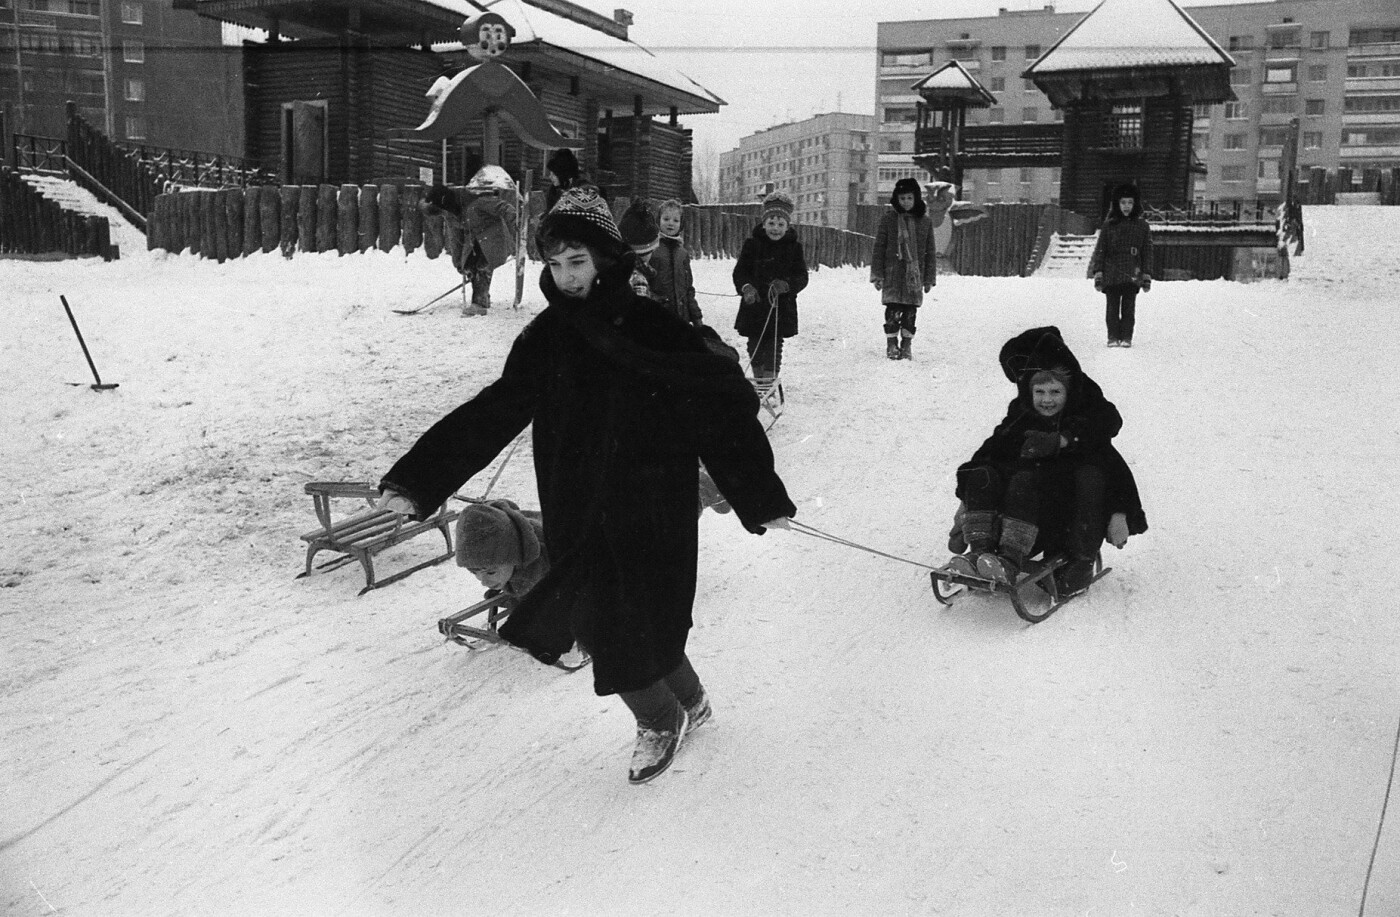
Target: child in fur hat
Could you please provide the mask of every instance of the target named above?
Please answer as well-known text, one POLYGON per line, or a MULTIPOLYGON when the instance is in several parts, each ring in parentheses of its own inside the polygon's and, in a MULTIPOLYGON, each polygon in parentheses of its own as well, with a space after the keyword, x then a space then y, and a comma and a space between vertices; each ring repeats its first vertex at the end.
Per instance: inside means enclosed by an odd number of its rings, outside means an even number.
POLYGON ((934 221, 925 215, 927 210, 918 181, 905 177, 896 183, 891 200, 891 209, 882 216, 874 242, 869 280, 881 294, 881 301, 885 308, 884 329, 887 340, 887 357, 892 360, 911 359, 912 338, 916 331, 916 315, 924 297, 936 283, 936 253, 933 235, 934 221))
POLYGON ((734 329, 748 340, 747 348, 755 379, 775 379, 780 373, 784 339, 798 334, 797 294, 807 285, 808 275, 803 247, 791 225, 794 203, 785 193, 776 190, 764 199, 760 221, 743 244, 733 272, 733 282, 741 298, 734 329))
POLYGON ((433 425, 382 478, 380 506, 422 519, 486 466, 527 426, 532 426, 534 464, 551 568, 500 624, 500 636, 551 664, 576 643, 591 656, 595 693, 618 694, 636 719, 637 736, 628 779, 635 784, 651 780, 669 767, 687 734, 711 717, 710 701, 686 654, 698 577, 698 474, 700 461, 744 528, 758 535, 771 527, 785 528, 796 509, 779 477, 758 412, 758 397, 736 362, 711 352, 697 329, 635 294, 628 283, 635 257, 595 188, 569 188, 541 223, 536 246, 547 263, 539 284, 549 305, 516 337, 499 378, 433 425))
POLYGON ((1131 347, 1135 326, 1135 303, 1138 292, 1150 290, 1152 281, 1153 247, 1150 225, 1144 217, 1139 192, 1133 184, 1123 184, 1114 189, 1109 213, 1099 233, 1087 272, 1097 290, 1105 295, 1105 319, 1108 347, 1131 347))
POLYGON ((950 547, 968 549, 968 554, 952 558, 947 566, 952 571, 1013 584, 1030 558, 1043 551, 1066 551, 1072 561, 1056 574, 1061 595, 1082 591, 1092 578, 1093 563, 1105 538, 1121 549, 1129 535, 1142 533, 1148 528, 1131 470, 1111 442, 1123 425, 1121 415, 1079 363, 1053 326, 1030 329, 1007 342, 1000 355, 1004 374, 1017 384, 1018 394, 991 435, 957 471, 957 496, 963 501, 959 537, 950 547))
POLYGON ((645 200, 641 198, 634 198, 629 204, 618 224, 619 232, 634 254, 635 260, 630 282, 635 293, 654 301, 660 301, 654 290, 656 282, 656 272, 650 263, 653 254, 659 246, 659 227, 645 200))
POLYGON ((520 599, 548 573, 549 565, 539 513, 522 511, 512 501, 501 499, 470 504, 459 514, 456 526, 456 563, 477 577, 488 590, 488 596, 505 593, 520 599))

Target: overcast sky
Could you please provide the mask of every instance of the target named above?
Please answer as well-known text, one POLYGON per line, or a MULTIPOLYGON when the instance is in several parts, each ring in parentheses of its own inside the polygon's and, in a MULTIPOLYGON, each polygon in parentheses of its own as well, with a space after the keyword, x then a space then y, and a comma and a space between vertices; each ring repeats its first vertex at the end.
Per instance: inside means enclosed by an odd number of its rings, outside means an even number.
MULTIPOLYGON (((636 17, 629 37, 725 100, 718 114, 683 117, 683 125, 694 130, 697 159, 708 146, 716 153, 735 148, 742 137, 775 125, 835 110, 874 115, 876 30, 878 22, 996 15, 999 7, 1020 10, 1040 9, 1050 0, 843 0, 601 0, 575 0, 609 17, 616 8, 628 8, 636 17)), ((1098 0, 1056 0, 1056 12, 1088 12, 1098 0)), ((1207 4, 1192 0, 1187 7, 1207 4)))

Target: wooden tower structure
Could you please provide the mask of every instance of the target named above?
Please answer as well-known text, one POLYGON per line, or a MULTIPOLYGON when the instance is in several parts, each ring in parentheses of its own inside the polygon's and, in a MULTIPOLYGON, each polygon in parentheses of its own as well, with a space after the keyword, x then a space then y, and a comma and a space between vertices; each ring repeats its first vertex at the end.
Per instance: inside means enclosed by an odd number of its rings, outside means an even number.
POLYGON ((1137 184, 1145 205, 1156 207, 1184 207, 1191 202, 1193 177, 1191 134, 1194 106, 1234 100, 1228 77, 1234 59, 1173 0, 1103 0, 1023 72, 1064 113, 1060 205, 1096 219, 1104 216, 1111 188, 1120 183, 1137 184))
POLYGON ((916 83, 911 88, 921 96, 918 115, 914 161, 933 175, 946 174, 947 179, 961 189, 964 164, 961 159, 966 128, 967 111, 971 108, 990 108, 997 100, 960 62, 953 59, 916 83))

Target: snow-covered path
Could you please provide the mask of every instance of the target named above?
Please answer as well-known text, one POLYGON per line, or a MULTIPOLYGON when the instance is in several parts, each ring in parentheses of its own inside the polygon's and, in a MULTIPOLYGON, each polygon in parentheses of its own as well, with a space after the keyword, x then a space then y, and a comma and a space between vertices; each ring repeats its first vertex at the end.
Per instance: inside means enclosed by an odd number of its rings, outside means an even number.
MULTIPOLYGON (((1006 607, 978 597, 939 607, 920 567, 789 533, 748 536, 731 517, 707 514, 692 656, 717 706, 668 774, 643 788, 626 784, 631 719, 618 700, 593 696, 588 669, 570 676, 503 649, 473 651, 441 642, 434 623, 480 594, 474 578, 447 564, 361 597, 355 566, 298 581, 303 533, 315 525, 304 481, 376 478, 428 424, 494 376, 510 341, 541 303, 465 320, 448 308, 405 319, 390 309, 424 302, 453 283, 449 264, 413 257, 259 256, 225 265, 145 253, 110 264, 0 262, 9 293, 0 322, 0 466, 6 471, 0 596, 0 910, 18 915, 307 914, 1278 915, 1355 913, 1377 827, 1400 707, 1399 629, 1382 560, 1394 550, 1396 434, 1381 405, 1400 359, 1400 208, 1310 208, 1308 248, 1289 283, 1161 283, 1141 299, 1134 349, 1103 348, 1099 302, 1086 280, 944 278, 921 318, 913 364, 885 361, 877 298, 858 270, 821 270, 801 298, 803 329, 784 362, 789 407, 770 435, 802 522, 916 563, 941 562, 953 507, 951 473, 999 418, 1011 391, 995 362, 1002 340, 1030 325, 1056 323, 1127 421, 1117 443, 1137 472, 1152 531, 1104 557, 1115 572, 1046 623, 1028 628, 1006 607), (72 303, 110 393, 64 384, 89 377, 57 296, 72 303)), ((1400 911, 1400 820, 1383 834, 1367 914, 1400 911)), ((527 454, 516 454, 494 492, 535 506, 527 454)), ((725 292, 732 261, 697 262, 700 290, 725 292)), ((732 340, 733 298, 701 296, 708 318, 732 340)), ((426 540, 390 554, 385 570, 433 550, 426 540)))

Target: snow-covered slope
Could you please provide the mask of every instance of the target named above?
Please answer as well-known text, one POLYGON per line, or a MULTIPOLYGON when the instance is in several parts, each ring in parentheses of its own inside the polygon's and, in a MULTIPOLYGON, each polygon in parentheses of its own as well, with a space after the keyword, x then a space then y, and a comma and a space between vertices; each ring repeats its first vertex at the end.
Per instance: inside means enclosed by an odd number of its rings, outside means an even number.
MULTIPOLYGON (((502 648, 474 651, 441 642, 434 623, 481 593, 466 571, 444 564, 359 598, 354 566, 300 580, 302 533, 315 526, 304 481, 377 478, 428 424, 494 377, 510 341, 542 303, 465 320, 451 307, 404 319, 390 310, 423 303, 456 282, 447 263, 400 255, 256 257, 225 263, 147 254, 110 263, 8 264, 0 338, 0 463, 8 486, 0 513, 0 910, 15 915, 393 914, 574 915, 1279 915, 1356 913, 1377 827, 1400 707, 1397 621, 1388 581, 1397 503, 1391 478, 1400 455, 1387 401, 1400 355, 1400 208, 1309 208, 1307 252, 1288 283, 1160 283, 1140 299, 1134 349, 1104 349, 1100 300, 1085 279, 942 278, 921 318, 912 364, 885 360, 878 297, 858 269, 814 273, 784 370, 789 407, 770 435, 801 521, 913 564, 785 532, 748 536, 729 515, 703 518, 701 588, 690 650, 717 710, 666 775, 643 788, 626 784, 633 724, 618 699, 593 695, 588 670, 569 675, 502 648), (921 565, 943 561, 954 471, 1000 416, 1011 391, 995 361, 1011 333, 1056 323, 1127 420, 1118 444, 1139 475, 1152 531, 1105 556, 1115 572, 1047 622, 1028 628, 1003 604, 975 597, 939 607, 921 565), (88 370, 57 298, 68 296, 110 393, 89 390, 88 370)), ((1367 914, 1400 910, 1400 821, 1383 833, 1367 914)), ((730 261, 696 263, 706 316, 733 341, 730 261)), ((528 454, 516 454, 494 492, 535 506, 528 454)), ((383 570, 433 551, 427 540, 394 551, 383 570)))

